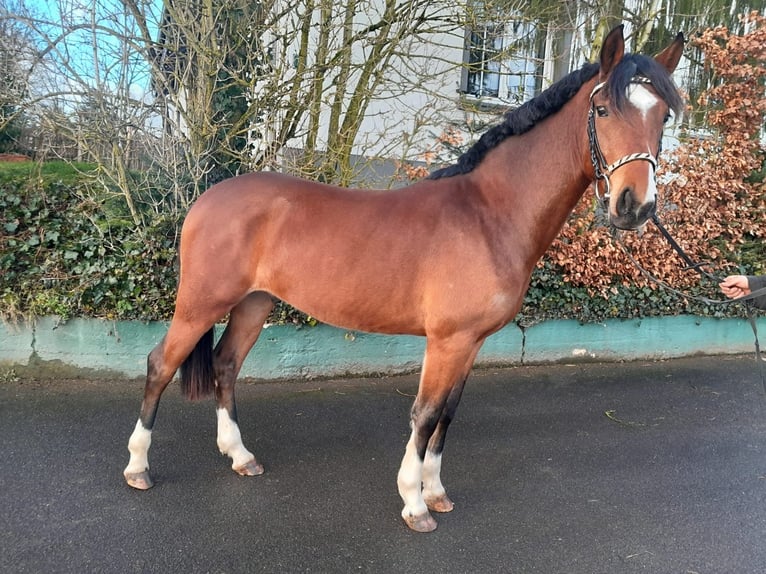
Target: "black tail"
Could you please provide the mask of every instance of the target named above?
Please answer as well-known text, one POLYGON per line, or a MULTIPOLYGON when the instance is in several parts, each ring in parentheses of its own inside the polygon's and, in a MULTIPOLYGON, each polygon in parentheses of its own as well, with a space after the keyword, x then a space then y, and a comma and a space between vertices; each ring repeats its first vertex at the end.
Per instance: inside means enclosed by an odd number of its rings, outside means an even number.
POLYGON ((214 328, 210 328, 201 338, 189 356, 185 359, 180 368, 181 390, 183 395, 190 400, 199 400, 208 396, 213 392, 215 379, 213 367, 213 354, 214 328))

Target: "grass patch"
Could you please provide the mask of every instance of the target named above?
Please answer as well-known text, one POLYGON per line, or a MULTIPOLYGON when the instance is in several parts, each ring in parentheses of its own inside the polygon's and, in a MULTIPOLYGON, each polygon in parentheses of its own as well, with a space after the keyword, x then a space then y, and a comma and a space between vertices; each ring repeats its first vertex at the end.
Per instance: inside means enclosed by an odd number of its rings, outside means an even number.
POLYGON ((43 185, 56 182, 66 185, 74 185, 90 179, 95 172, 97 165, 83 162, 68 163, 63 161, 51 161, 47 162, 0 162, 0 184, 25 180, 43 185))

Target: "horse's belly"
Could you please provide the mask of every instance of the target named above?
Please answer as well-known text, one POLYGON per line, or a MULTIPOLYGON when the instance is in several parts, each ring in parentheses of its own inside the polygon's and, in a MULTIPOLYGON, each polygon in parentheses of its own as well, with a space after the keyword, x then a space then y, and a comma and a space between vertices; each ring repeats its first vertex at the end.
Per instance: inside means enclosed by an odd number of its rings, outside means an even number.
POLYGON ((411 297, 381 290, 371 292, 365 289, 350 292, 341 285, 322 288, 308 278, 314 284, 313 288, 299 288, 293 287, 273 294, 285 302, 321 322, 342 328, 375 333, 425 335, 425 328, 421 310, 414 303, 411 297))

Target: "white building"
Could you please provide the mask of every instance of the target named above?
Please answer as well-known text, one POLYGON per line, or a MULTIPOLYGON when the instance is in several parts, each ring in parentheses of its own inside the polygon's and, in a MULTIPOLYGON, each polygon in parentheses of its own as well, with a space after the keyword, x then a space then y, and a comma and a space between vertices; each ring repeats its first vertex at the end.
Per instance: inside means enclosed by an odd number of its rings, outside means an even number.
MULTIPOLYGON (((467 0, 460 2, 409 0, 358 0, 335 5, 328 0, 316 0, 307 20, 307 5, 293 0, 272 0, 267 13, 259 12, 260 31, 257 43, 269 65, 269 71, 256 79, 251 87, 252 105, 260 110, 251 127, 248 144, 254 158, 267 153, 277 141, 279 163, 285 169, 301 153, 332 154, 344 145, 343 134, 353 132, 352 163, 363 167, 355 177, 367 184, 385 184, 400 161, 416 162, 454 159, 436 139, 447 133, 464 148, 503 112, 528 100, 588 59, 597 23, 586 4, 572 1, 553 3, 555 19, 530 16, 528 3, 515 1, 467 0), (366 63, 380 57, 384 61, 367 76, 366 63), (364 111, 356 119, 349 110, 358 105, 364 111), (321 105, 311 106, 317 94, 321 92, 321 105)), ((626 22, 626 35, 629 39, 633 31, 626 22)), ((183 130, 183 119, 177 119, 178 129, 183 130)))

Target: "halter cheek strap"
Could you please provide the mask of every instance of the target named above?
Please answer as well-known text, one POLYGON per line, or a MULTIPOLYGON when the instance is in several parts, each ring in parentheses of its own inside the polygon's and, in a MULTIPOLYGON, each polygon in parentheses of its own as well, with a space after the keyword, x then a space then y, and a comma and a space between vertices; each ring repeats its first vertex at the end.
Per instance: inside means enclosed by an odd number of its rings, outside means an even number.
MULTIPOLYGON (((588 116, 588 133, 591 161, 594 169, 595 179, 595 191, 597 199, 605 203, 609 200, 611 190, 609 177, 614 171, 631 162, 640 160, 649 162, 652 166, 653 170, 656 171, 658 163, 655 156, 647 152, 640 152, 627 155, 610 164, 607 163, 599 144, 596 129, 595 117, 596 113, 593 99, 596 93, 606 86, 606 82, 601 82, 594 87, 589 97, 590 105, 588 116), (598 180, 603 180, 605 189, 603 196, 599 194, 598 180)), ((652 84, 648 78, 637 76, 630 81, 636 84, 652 84)), ((658 148, 658 156, 660 151, 658 148)))

